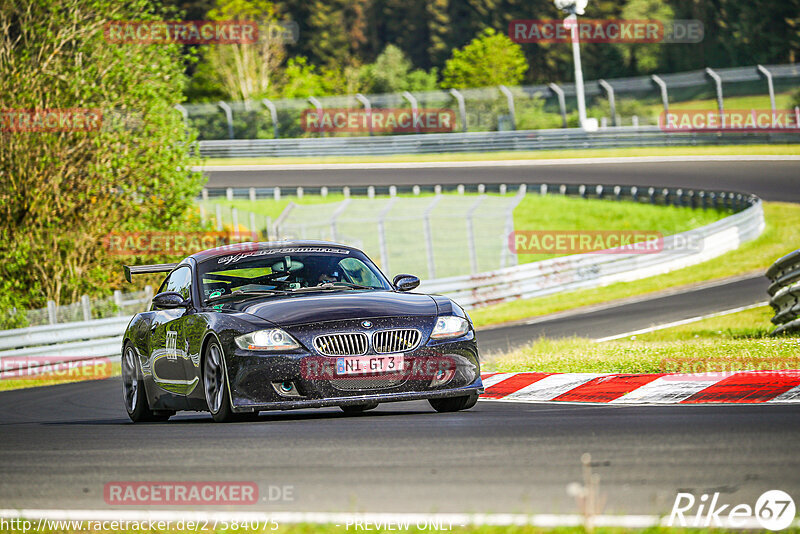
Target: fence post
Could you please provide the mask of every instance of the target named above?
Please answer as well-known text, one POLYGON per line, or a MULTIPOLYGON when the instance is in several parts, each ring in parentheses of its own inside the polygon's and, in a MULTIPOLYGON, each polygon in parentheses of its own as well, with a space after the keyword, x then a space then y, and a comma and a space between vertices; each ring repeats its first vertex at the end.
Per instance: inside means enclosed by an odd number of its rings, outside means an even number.
POLYGON ((298 186, 296 189, 296 195, 298 199, 302 199, 304 195, 304 189, 302 186, 298 186))
POLYGON ((233 233, 234 237, 239 238, 239 211, 235 208, 231 208, 231 218, 233 226, 233 233))
POLYGON ((371 137, 373 134, 373 127, 371 117, 371 103, 367 97, 360 93, 356 93, 355 97, 364 107, 368 124, 369 134, 371 137))
POLYGON ((204 187, 202 190, 201 195, 202 200, 204 201, 208 201, 209 197, 208 189, 204 187))
POLYGON ((524 198, 527 192, 527 188, 526 184, 521 184, 517 194, 512 202, 509 206, 506 215, 506 221, 503 244, 501 251, 501 268, 507 267, 507 264, 515 265, 519 262, 516 254, 512 255, 508 245, 508 238, 514 230, 514 226, 513 213, 515 209, 524 198))
POLYGON ((557 96, 559 104, 560 111, 562 118, 562 127, 567 129, 567 117, 564 91, 557 84, 553 83, 549 83, 548 86, 557 96))
POLYGON ((408 101, 411 106, 412 111, 412 115, 415 127, 415 131, 418 133, 420 132, 418 124, 418 103, 416 98, 408 91, 404 91, 401 96, 408 101))
POLYGON ((279 138, 279 127, 276 108, 274 104, 271 100, 265 98, 260 102, 270 111, 271 119, 273 124, 274 136, 275 140, 279 138))
POLYGON ((189 128, 188 127, 188 113, 185 107, 178 103, 173 106, 175 109, 181 113, 185 127, 189 128))
POLYGON ((466 223, 468 247, 470 263, 470 269, 472 274, 477 274, 478 270, 477 253, 475 241, 473 218, 474 213, 480 205, 485 199, 485 195, 481 195, 471 206, 466 213, 466 223))
POLYGON ((512 130, 516 130, 515 109, 514 98, 512 93, 509 88, 504 85, 497 86, 501 92, 506 96, 509 113, 511 118, 511 122, 512 130))
POLYGON ((655 84, 659 86, 661 95, 662 102, 663 108, 664 106, 665 119, 669 109, 668 96, 668 89, 665 81, 659 76, 654 74, 655 75, 651 75, 651 79, 655 84))
POLYGON ((201 219, 201 224, 205 225, 207 219, 205 207, 201 204, 200 203, 199 207, 201 219))
POLYGON ((392 207, 399 199, 394 195, 388 202, 386 206, 378 213, 378 231, 379 251, 381 259, 381 266, 384 273, 390 276, 389 257, 388 249, 385 232, 385 219, 392 207))
POLYGON ((251 238, 253 241, 257 241, 258 237, 256 227, 256 222, 255 215, 254 211, 249 213, 250 225, 250 230, 251 238))
POLYGON ((219 204, 215 204, 216 212, 216 228, 218 232, 222 232, 223 230, 222 216, 221 205, 219 204))
POLYGON ((48 320, 49 324, 57 324, 57 311, 56 306, 54 301, 48 299, 47 304, 48 320))
POLYGON ((350 202, 350 198, 347 198, 341 202, 332 215, 329 221, 331 231, 332 241, 337 241, 337 233, 336 222, 338 218, 345 210, 350 202))
POLYGON ((91 320, 91 307, 90 300, 88 295, 81 295, 81 303, 83 314, 83 318, 85 322, 91 320))
POLYGON ((767 81, 770 100, 771 109, 774 117, 776 110, 776 106, 774 90, 773 79, 771 72, 766 68, 762 65, 758 64, 757 67, 758 71, 765 77, 767 81))
POLYGON ((273 188, 273 199, 276 201, 280 201, 281 197, 281 190, 279 186, 277 186, 273 188))
POLYGON ((120 290, 115 290, 113 295, 113 299, 115 304, 117 308, 116 314, 117 318, 122 316, 122 294, 120 290))
POLYGON ((434 254, 432 232, 430 221, 430 214, 442 197, 441 195, 436 195, 431 203, 425 208, 423 222, 426 245, 428 269, 429 279, 435 279, 435 269, 434 254))
POLYGON ((598 83, 606 92, 610 107, 610 112, 612 119, 612 123, 615 127, 620 125, 618 122, 616 111, 614 90, 612 86, 604 79, 599 79, 598 83))
MULTIPOLYGON (((321 103, 318 99, 313 96, 309 96, 306 100, 310 103, 316 108, 317 116, 317 120, 320 124, 322 120, 323 111, 323 107, 321 103)), ((325 135, 325 131, 321 131, 321 136, 325 135)))
POLYGON ((256 190, 254 187, 250 187, 249 190, 249 199, 251 202, 255 202, 256 200, 256 190))
POLYGON ((724 121, 723 98, 722 85, 722 81, 719 75, 715 71, 710 68, 706 68, 705 71, 708 75, 714 81, 716 89, 717 101, 719 113, 720 122, 720 126, 724 128, 725 126, 724 121))
POLYGON ((373 186, 368 186, 367 191, 367 195, 369 199, 374 199, 375 197, 375 187, 373 186))
POLYGON ((228 201, 232 201, 234 198, 234 193, 233 188, 229 187, 227 188, 226 189, 226 198, 228 201))
POLYGON ((328 194, 328 189, 326 186, 322 186, 320 189, 320 196, 324 198, 326 198, 328 194))
POLYGON ((219 101, 218 106, 225 112, 228 128, 228 133, 229 139, 234 139, 234 130, 232 113, 232 109, 227 103, 223 101, 219 101))
POLYGON ((465 102, 462 93, 456 89, 452 88, 449 91, 452 96, 457 100, 462 127, 462 132, 467 132, 467 118, 465 106, 465 102))

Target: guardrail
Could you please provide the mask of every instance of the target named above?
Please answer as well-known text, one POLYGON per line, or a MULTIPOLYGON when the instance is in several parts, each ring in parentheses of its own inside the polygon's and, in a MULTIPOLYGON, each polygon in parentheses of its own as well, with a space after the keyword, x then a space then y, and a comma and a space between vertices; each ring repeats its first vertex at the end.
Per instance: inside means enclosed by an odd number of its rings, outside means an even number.
MULTIPOLYGON (((760 235, 765 225, 761 201, 756 196, 721 192, 701 192, 703 199, 723 197, 728 202, 746 206, 742 211, 703 227, 664 238, 662 251, 655 253, 625 254, 615 253, 604 254, 596 253, 572 255, 510 267, 476 275, 469 275, 425 281, 421 285, 421 291, 445 294, 467 309, 513 300, 537 297, 559 292, 607 285, 617 282, 637 280, 693 265, 708 260, 735 249, 742 243, 760 235), (695 243, 693 247, 686 247, 685 243, 695 243)), ((683 190, 666 188, 662 190, 663 198, 685 201, 687 194, 683 190)), ((633 187, 615 187, 614 191, 621 196, 635 196, 648 189, 633 187)), ((692 191, 692 206, 701 195, 692 191)))
POLYGON ((615 127, 589 132, 579 128, 565 129, 398 135, 369 137, 340 137, 237 140, 210 140, 198 142, 200 156, 210 158, 336 156, 412 154, 427 154, 451 152, 466 152, 573 149, 663 146, 753 144, 780 143, 800 143, 800 132, 665 132, 656 127, 642 127, 615 127))
POLYGON ((768 289, 768 293, 771 297, 770 304, 775 311, 775 315, 771 320, 773 324, 778 325, 773 331, 771 335, 800 330, 800 250, 796 250, 777 260, 766 272, 767 278, 772 282, 768 289))
MULTIPOLYGON (((626 186, 543 184, 524 184, 519 190, 543 194, 576 195, 584 198, 629 199, 634 201, 691 208, 724 207, 734 210, 735 214, 703 227, 664 238, 662 252, 650 254, 583 254, 561 257, 477 274, 423 281, 421 291, 447 294, 464 307, 469 308, 521 298, 527 298, 583 288, 596 287, 620 281, 630 281, 667 272, 708 260, 738 247, 740 243, 757 237, 765 226, 760 198, 751 195, 721 191, 698 191, 669 188, 626 186), (684 243, 693 243, 692 247, 682 249, 684 243)), ((30 327, 21 329, 0 331, 0 372, 9 370, 4 363, 20 358, 50 357, 49 363, 68 362, 105 357, 119 358, 124 330, 130 317, 115 317, 99 320, 30 327)))

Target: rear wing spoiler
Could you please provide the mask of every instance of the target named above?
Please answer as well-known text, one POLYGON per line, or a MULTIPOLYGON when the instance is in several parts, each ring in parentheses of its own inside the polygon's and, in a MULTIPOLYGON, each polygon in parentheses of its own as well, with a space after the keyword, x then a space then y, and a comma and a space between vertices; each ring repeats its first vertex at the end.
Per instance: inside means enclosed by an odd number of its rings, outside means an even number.
POLYGON ((166 272, 172 271, 179 264, 175 263, 168 263, 164 264, 140 265, 132 266, 124 265, 123 267, 125 278, 128 282, 132 282, 132 275, 147 274, 166 272))

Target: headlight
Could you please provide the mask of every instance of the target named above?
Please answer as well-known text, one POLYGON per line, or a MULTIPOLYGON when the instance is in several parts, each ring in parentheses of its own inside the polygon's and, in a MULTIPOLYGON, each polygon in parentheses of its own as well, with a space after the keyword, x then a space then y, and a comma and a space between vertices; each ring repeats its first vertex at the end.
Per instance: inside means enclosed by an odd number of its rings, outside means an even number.
POLYGON ((299 343, 290 335, 281 329, 268 329, 253 332, 236 337, 235 342, 240 348, 248 350, 280 351, 296 349, 300 347, 299 343))
POLYGON ((437 318, 436 324, 430 337, 433 339, 446 339, 459 337, 465 335, 469 330, 469 324, 467 320, 463 318, 455 316, 441 316, 437 318))

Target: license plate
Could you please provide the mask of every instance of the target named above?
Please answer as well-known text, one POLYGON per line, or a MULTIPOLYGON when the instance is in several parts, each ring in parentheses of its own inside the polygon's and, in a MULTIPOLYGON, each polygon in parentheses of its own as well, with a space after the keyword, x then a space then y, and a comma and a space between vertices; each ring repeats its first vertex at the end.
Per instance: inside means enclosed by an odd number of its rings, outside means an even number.
POLYGON ((355 375, 394 372, 401 371, 403 368, 404 354, 394 354, 392 355, 373 355, 346 357, 337 357, 336 373, 339 375, 355 375))

